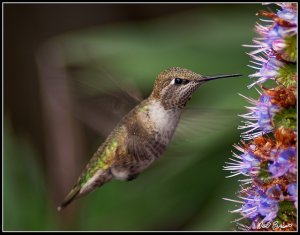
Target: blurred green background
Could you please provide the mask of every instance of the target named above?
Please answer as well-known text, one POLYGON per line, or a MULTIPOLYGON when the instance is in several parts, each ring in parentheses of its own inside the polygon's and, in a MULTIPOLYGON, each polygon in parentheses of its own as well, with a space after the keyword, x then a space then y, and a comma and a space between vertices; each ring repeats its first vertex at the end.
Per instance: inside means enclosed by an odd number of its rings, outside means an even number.
POLYGON ((240 131, 236 127, 241 123, 237 115, 247 111, 242 107, 247 104, 237 93, 255 97, 255 92, 247 90, 246 86, 252 81, 246 77, 254 71, 246 66, 250 58, 244 53, 250 50, 240 45, 250 43, 254 35, 253 28, 258 19, 255 13, 263 7, 259 4, 4 4, 4 89, 3 214, 3 230, 120 230, 178 230, 223 231, 234 230, 234 225, 230 222, 236 217, 227 211, 235 208, 234 204, 221 198, 234 198, 238 187, 236 179, 224 179, 230 172, 223 172, 222 167, 232 153, 232 144, 239 142, 240 131), (215 81, 202 86, 187 106, 194 110, 203 108, 203 115, 196 114, 196 125, 186 128, 184 138, 176 137, 165 154, 135 180, 130 182, 114 181, 72 204, 59 214, 55 209, 70 189, 91 156, 120 118, 134 106, 126 92, 145 98, 150 94, 154 80, 159 72, 172 66, 181 66, 206 75, 241 73, 243 77, 215 81))

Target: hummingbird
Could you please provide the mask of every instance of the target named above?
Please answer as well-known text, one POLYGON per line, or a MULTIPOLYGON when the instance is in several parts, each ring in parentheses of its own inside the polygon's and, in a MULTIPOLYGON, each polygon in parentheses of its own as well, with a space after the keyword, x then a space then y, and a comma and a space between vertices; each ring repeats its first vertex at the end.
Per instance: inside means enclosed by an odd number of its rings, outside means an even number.
POLYGON ((113 179, 130 181, 134 179, 164 153, 175 131, 185 106, 191 98, 193 94, 200 86, 208 81, 224 78, 242 76, 239 74, 221 75, 213 76, 204 76, 187 69, 179 67, 173 67, 159 73, 154 83, 153 90, 149 97, 143 100, 123 117, 92 157, 81 174, 74 186, 57 209, 59 211, 69 205, 73 200, 81 197, 95 190, 113 179))

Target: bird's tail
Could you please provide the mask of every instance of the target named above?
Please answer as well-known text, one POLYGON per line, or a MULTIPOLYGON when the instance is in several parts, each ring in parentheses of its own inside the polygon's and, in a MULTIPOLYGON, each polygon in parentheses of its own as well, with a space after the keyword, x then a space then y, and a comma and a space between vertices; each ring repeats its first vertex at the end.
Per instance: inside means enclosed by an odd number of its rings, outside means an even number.
POLYGON ((60 211, 70 204, 76 197, 79 193, 81 188, 78 184, 77 186, 75 186, 65 198, 61 204, 61 205, 57 207, 57 210, 60 211))
POLYGON ((89 193, 90 192, 95 190, 96 188, 101 186, 112 179, 113 175, 109 172, 111 171, 106 171, 98 170, 85 184, 81 185, 77 183, 70 192, 65 198, 61 205, 57 207, 57 210, 60 211, 69 205, 73 200, 78 198, 89 193))

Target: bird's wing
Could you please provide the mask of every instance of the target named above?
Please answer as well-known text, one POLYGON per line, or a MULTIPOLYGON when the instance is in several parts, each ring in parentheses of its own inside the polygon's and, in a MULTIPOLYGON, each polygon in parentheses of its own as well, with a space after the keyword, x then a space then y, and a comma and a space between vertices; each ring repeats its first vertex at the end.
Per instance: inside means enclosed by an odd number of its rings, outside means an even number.
POLYGON ((226 130, 231 129, 236 129, 236 125, 238 118, 237 114, 242 111, 236 109, 220 109, 210 108, 192 107, 185 110, 182 115, 172 141, 172 146, 179 147, 187 143, 196 142, 200 143, 203 139, 207 138, 212 135, 217 135, 222 133, 226 130))
POLYGON ((126 82, 122 79, 108 71, 104 67, 93 65, 94 61, 85 61, 85 63, 71 64, 64 62, 62 52, 54 46, 45 46, 44 50, 40 50, 38 54, 37 59, 41 83, 45 89, 44 93, 50 96, 52 103, 66 112, 71 113, 73 117, 85 125, 88 129, 92 130, 103 137, 106 137, 124 115, 141 101, 142 99, 140 90, 132 83, 126 82))

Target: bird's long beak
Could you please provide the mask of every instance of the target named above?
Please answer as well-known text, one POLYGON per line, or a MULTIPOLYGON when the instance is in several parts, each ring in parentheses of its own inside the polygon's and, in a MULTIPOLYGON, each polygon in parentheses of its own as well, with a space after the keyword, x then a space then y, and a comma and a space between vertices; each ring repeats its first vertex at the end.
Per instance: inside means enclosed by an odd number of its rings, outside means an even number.
POLYGON ((212 80, 224 78, 234 77, 243 76, 240 74, 232 74, 228 75, 224 75, 208 76, 202 76, 201 79, 197 80, 200 82, 206 81, 210 81, 212 80))

